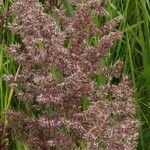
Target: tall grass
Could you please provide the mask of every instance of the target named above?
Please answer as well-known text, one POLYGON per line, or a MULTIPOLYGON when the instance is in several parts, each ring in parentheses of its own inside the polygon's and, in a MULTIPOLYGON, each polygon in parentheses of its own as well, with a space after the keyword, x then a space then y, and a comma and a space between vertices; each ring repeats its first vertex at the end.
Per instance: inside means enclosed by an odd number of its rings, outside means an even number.
MULTIPOLYGON (((150 4, 149 0, 113 0, 107 7, 112 12, 110 18, 113 18, 118 15, 123 15, 124 19, 120 25, 119 24, 119 28, 124 34, 123 39, 115 44, 113 48, 110 50, 112 54, 111 56, 110 63, 114 62, 120 58, 124 60, 124 66, 122 72, 126 74, 126 73, 130 74, 135 90, 135 102, 137 106, 137 116, 141 121, 141 125, 139 143, 138 150, 150 150, 150 4)), ((11 57, 6 54, 4 45, 9 45, 15 42, 15 35, 7 29, 5 29, 1 32, 4 34, 4 38, 0 46, 0 119, 2 123, 4 119, 3 112, 4 110, 9 108, 13 105, 13 90, 3 81, 2 76, 4 74, 16 74, 16 78, 18 73, 19 69, 18 65, 13 61, 11 57)), ((61 0, 61 1, 66 9, 68 15, 73 17, 73 12, 68 0, 61 0)), ((11 0, 3 0, 3 4, 0 11, 5 14, 7 12, 9 4, 11 3, 11 0)), ((15 149, 18 150, 23 149, 19 142, 17 142, 15 149)))
POLYGON ((112 50, 113 55, 111 60, 115 60, 119 58, 123 58, 125 63, 123 69, 123 73, 128 73, 131 75, 132 79, 135 89, 135 101, 137 105, 137 112, 138 116, 141 121, 140 137, 139 141, 139 145, 138 149, 141 150, 146 150, 150 149, 150 94, 150 5, 149 1, 145 0, 125 0, 127 1, 122 0, 118 2, 119 1, 115 0, 111 3, 113 4, 114 11, 119 12, 124 15, 124 20, 120 26, 119 28, 124 32, 124 36, 123 40, 117 43, 112 50))
MULTIPOLYGON (((1 32, 2 36, 3 34, 3 38, 0 44, 0 111, 1 109, 0 118, 2 121, 3 117, 3 111, 8 108, 11 104, 11 100, 13 96, 13 90, 3 81, 2 76, 4 74, 15 74, 17 66, 13 60, 5 51, 5 46, 9 45, 15 42, 15 37, 14 33, 9 31, 9 30, 4 27, 3 31, 2 29, 1 32)), ((5 1, 4 0, 0 9, 0 12, 4 15, 5 15, 8 9, 8 8, 10 1, 8 0, 5 1)), ((6 25, 6 22, 5 23, 6 25)))

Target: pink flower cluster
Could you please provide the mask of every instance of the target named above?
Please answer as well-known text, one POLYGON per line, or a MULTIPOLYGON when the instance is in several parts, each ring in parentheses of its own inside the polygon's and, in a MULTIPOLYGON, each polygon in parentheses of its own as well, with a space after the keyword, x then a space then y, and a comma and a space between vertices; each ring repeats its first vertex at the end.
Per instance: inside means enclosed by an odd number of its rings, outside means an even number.
POLYGON ((111 31, 121 20, 122 16, 117 17, 107 22, 100 26, 96 25, 93 19, 94 16, 107 16, 108 12, 103 7, 110 0, 72 0, 71 5, 74 13, 73 17, 68 17, 65 12, 63 5, 52 9, 54 15, 44 13, 44 6, 35 0, 18 0, 11 6, 10 11, 15 21, 10 25, 10 29, 16 32, 22 41, 7 48, 7 52, 12 55, 17 62, 22 65, 21 72, 15 82, 13 76, 5 76, 5 78, 16 91, 16 97, 24 104, 28 104, 32 111, 28 112, 24 110, 14 111, 16 110, 10 110, 6 112, 8 124, 14 131, 15 136, 20 140, 26 142, 30 145, 30 149, 40 149, 44 150, 53 149, 68 150, 80 148, 90 150, 98 149, 119 150, 128 150, 135 149, 137 144, 139 123, 135 116, 135 105, 132 98, 133 94, 132 85, 127 77, 121 77, 120 73, 122 64, 120 60, 110 67, 111 71, 100 64, 100 60, 104 60, 108 55, 108 49, 112 46, 114 42, 122 37, 121 31, 111 31), (102 86, 98 86, 92 78, 101 70, 106 81, 102 86), (123 79, 117 84, 111 84, 112 77, 123 79), (96 39, 95 44, 90 44, 91 39, 96 39))

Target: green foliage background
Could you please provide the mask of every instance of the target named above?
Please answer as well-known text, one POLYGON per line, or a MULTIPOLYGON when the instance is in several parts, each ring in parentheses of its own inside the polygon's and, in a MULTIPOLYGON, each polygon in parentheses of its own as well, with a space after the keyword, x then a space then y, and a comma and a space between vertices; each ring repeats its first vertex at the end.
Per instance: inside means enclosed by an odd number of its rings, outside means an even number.
MULTIPOLYGON (((138 149, 141 150, 150 150, 150 0, 112 0, 110 4, 106 6, 110 13, 109 18, 113 18, 118 15, 123 15, 124 19, 119 26, 119 30, 121 30, 124 35, 122 40, 116 43, 111 50, 110 50, 112 54, 109 63, 113 63, 120 58, 124 60, 123 74, 127 74, 126 73, 130 74, 134 86, 135 92, 135 100, 137 107, 137 111, 138 117, 141 122, 140 135, 138 149)), ((10 43, 15 43, 16 38, 14 33, 9 31, 7 28, 4 28, 0 33, 4 35, 4 39, 0 45, 0 121, 3 122, 5 121, 3 111, 7 109, 15 106, 18 110, 20 106, 15 100, 13 96, 13 90, 3 81, 2 76, 4 74, 13 74, 17 76, 19 68, 19 65, 15 63, 11 57, 5 52, 5 46, 12 44, 10 43)), ((14 0, 3 0, 3 4, 0 10, 4 15, 7 11, 9 6, 14 0)), ((61 1, 66 9, 67 15, 72 16, 73 14, 72 9, 70 5, 68 0, 61 0, 61 1)), ((25 144, 21 144, 21 142, 17 141, 16 146, 11 148, 12 149, 16 150, 29 149, 25 144)), ((97 18, 96 20, 98 24, 101 22, 101 18, 97 18)), ((4 23, 7 24, 7 22, 4 23)))

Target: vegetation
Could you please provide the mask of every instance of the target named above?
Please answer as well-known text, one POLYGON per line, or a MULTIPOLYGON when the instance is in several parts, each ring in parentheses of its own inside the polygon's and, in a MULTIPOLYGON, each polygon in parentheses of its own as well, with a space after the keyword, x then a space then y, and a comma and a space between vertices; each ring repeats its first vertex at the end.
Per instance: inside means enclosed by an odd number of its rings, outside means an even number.
MULTIPOLYGON (((140 133, 138 148, 140 150, 150 150, 150 4, 149 0, 113 0, 106 6, 111 15, 106 19, 111 19, 119 15, 123 15, 124 18, 119 25, 118 29, 123 32, 123 37, 121 41, 116 42, 114 46, 110 49, 111 56, 107 63, 109 64, 113 64, 119 59, 123 60, 124 63, 122 71, 122 74, 129 74, 132 80, 134 87, 134 99, 137 107, 137 111, 138 117, 141 122, 140 133)), ((6 21, 8 11, 9 7, 13 2, 13 0, 4 0, 0 2, 1 2, 1 6, 0 10, 1 14, 0 27, 0 63, 0 121, 5 122, 4 126, 7 126, 7 121, 5 118, 5 111, 12 107, 18 109, 22 108, 29 109, 28 106, 22 106, 19 102, 15 100, 14 91, 9 86, 3 79, 3 74, 13 74, 17 78, 19 71, 21 66, 15 62, 11 56, 5 51, 6 47, 19 40, 16 34, 8 29, 7 26, 12 20, 6 21), (4 24, 3 28, 1 26, 4 24)), ((28 146, 26 144, 22 144, 20 141, 16 141, 16 143, 10 143, 13 145, 10 149, 18 150, 23 149, 28 149, 28 146)), ((66 9, 66 13, 70 16, 73 16, 73 11, 67 0, 61 0, 61 2, 66 9)), ((4 132, 2 137, 6 137, 6 141, 0 142, 1 147, 6 143, 13 137, 7 137, 4 132)), ((97 25, 104 21, 99 18, 95 18, 97 25)), ((101 78, 99 78, 98 82, 101 83, 101 78)))

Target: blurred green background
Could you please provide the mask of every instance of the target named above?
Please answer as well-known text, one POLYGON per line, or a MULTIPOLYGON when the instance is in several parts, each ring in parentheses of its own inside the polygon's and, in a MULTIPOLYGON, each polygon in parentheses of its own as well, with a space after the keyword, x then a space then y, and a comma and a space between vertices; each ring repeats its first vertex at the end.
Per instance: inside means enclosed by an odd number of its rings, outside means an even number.
MULTIPOLYGON (((141 122, 140 135, 138 147, 139 150, 150 150, 150 0, 112 0, 110 4, 106 5, 107 9, 110 13, 109 19, 113 18, 119 15, 123 15, 124 19, 120 24, 118 28, 123 32, 123 39, 115 43, 113 47, 110 51, 112 55, 108 63, 113 63, 119 59, 124 59, 123 74, 129 74, 132 80, 134 86, 135 92, 135 100, 137 107, 137 111, 138 117, 141 122)), ((10 74, 17 75, 17 70, 19 69, 19 65, 15 63, 11 57, 5 52, 5 46, 9 45, 15 42, 17 38, 15 34, 4 27, 3 30, 0 30, 0 37, 1 41, 0 46, 0 121, 3 122, 5 121, 4 114, 4 110, 12 107, 19 107, 19 104, 14 100, 13 91, 3 80, 2 77, 3 74, 10 74)), ((4 15, 4 17, 7 12, 9 7, 14 0, 3 0, 2 4, 0 8, 0 13, 4 15)), ((67 0, 60 0, 63 4, 67 11, 68 15, 72 16, 73 14, 71 7, 67 0)), ((21 142, 17 141, 15 145, 17 145, 11 149, 17 150, 28 149, 27 145, 22 146, 21 142)), ((7 27, 8 22, 4 19, 4 23, 7 27)), ((101 19, 99 17, 97 24, 101 19)))

